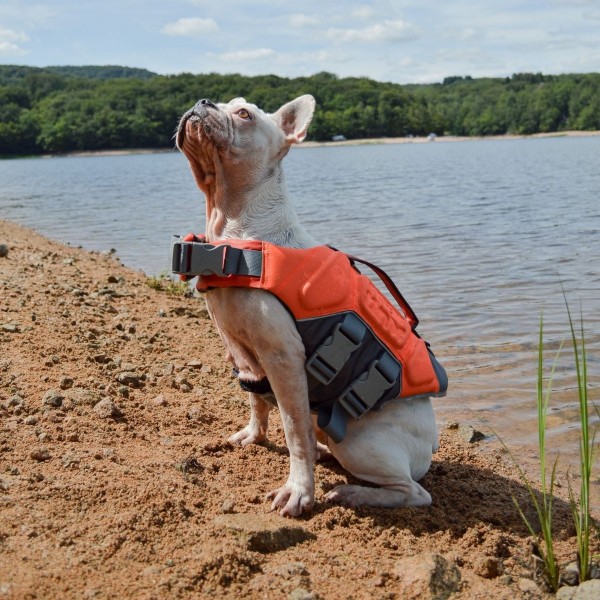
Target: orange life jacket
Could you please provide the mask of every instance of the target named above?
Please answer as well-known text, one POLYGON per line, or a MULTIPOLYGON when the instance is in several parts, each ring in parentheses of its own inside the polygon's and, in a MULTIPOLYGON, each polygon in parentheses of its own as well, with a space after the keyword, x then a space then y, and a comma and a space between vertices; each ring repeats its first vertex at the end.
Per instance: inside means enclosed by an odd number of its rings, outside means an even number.
MULTIPOLYGON (((446 373, 425 342, 416 332, 418 319, 389 277, 376 266, 326 246, 299 249, 279 246, 267 242, 231 239, 207 243, 191 234, 175 241, 173 249, 173 271, 187 277, 200 276, 196 288, 204 292, 217 287, 246 287, 263 289, 275 295, 292 315, 305 347, 307 377, 311 410, 319 414, 318 423, 337 443, 344 438, 347 417, 359 418, 369 410, 397 397, 445 395, 448 381, 446 373), (376 271, 400 306, 394 306, 369 278, 358 271, 355 262, 366 264, 376 271)), ((263 384, 259 386, 261 392, 269 389, 263 384)))

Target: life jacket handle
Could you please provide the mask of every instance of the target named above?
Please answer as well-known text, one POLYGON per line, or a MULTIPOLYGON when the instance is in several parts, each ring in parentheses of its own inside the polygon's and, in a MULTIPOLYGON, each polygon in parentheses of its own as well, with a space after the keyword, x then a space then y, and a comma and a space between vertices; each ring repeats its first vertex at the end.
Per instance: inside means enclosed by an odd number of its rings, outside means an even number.
POLYGON ((404 313, 413 331, 415 330, 419 323, 419 320, 416 314, 401 293, 393 281, 384 270, 370 262, 352 255, 348 254, 346 255, 351 261, 360 263, 370 268, 379 277, 398 304, 404 313))

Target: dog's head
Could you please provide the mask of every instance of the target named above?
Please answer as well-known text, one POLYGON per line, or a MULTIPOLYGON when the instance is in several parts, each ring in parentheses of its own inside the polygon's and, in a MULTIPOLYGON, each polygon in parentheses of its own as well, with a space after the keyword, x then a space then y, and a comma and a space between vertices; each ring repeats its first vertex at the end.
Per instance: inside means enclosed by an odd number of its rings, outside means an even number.
POLYGON ((188 159, 197 182, 207 196, 211 194, 213 186, 225 186, 230 189, 249 189, 256 186, 273 174, 274 165, 284 157, 291 145, 304 140, 314 111, 315 101, 311 95, 304 95, 286 104, 273 114, 267 114, 243 98, 235 98, 227 104, 216 104, 206 99, 201 100, 184 114, 179 124, 176 139, 178 147, 188 159))

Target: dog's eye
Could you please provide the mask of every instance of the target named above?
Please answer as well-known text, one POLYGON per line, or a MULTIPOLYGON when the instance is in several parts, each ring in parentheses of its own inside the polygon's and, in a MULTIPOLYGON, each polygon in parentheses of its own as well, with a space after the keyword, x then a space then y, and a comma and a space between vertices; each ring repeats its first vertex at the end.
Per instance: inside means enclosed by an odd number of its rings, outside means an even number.
POLYGON ((251 118, 251 116, 249 112, 245 109, 240 109, 236 114, 241 118, 245 120, 250 120, 251 118))

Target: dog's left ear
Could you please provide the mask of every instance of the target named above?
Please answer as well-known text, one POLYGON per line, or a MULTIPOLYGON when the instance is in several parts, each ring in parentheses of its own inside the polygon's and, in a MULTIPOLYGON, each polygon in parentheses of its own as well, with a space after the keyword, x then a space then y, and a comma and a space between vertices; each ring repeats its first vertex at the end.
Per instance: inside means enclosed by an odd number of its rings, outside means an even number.
POLYGON ((273 118, 285 134, 287 142, 291 144, 301 142, 305 139, 315 108, 315 100, 312 96, 307 94, 299 97, 281 107, 277 112, 273 114, 273 118))

